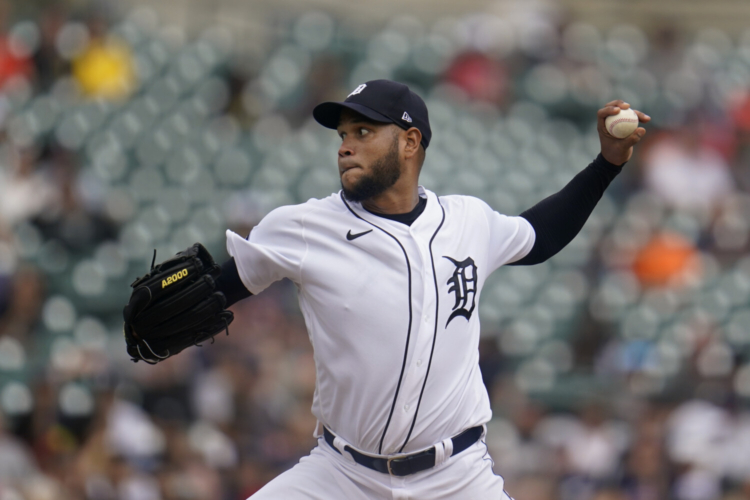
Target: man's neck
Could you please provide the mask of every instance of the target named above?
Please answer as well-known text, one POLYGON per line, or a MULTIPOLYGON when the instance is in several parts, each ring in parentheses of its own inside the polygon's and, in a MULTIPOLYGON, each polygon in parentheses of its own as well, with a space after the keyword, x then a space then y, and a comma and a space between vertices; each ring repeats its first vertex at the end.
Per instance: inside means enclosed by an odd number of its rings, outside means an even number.
POLYGON ((415 185, 414 189, 405 193, 394 190, 389 190, 375 197, 362 201, 362 207, 373 213, 380 214, 405 214, 411 212, 416 206, 419 200, 418 188, 415 185))

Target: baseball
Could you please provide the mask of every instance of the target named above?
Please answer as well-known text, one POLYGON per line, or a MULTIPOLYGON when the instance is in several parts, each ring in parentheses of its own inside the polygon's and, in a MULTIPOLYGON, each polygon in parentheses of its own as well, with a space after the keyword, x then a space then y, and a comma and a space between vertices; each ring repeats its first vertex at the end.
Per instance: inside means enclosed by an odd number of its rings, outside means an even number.
POLYGON ((605 119, 605 127, 608 133, 613 136, 620 139, 628 137, 635 131, 638 126, 639 122, 637 115, 632 109, 621 109, 618 114, 609 116, 605 119))

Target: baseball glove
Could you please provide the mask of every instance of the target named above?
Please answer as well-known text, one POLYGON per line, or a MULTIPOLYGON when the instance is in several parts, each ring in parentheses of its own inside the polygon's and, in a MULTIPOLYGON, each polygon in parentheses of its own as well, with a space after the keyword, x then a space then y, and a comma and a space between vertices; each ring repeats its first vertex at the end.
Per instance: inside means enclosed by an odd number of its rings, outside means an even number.
POLYGON ((156 266, 152 263, 150 273, 136 279, 131 285, 133 289, 129 302, 123 310, 124 332, 128 352, 134 362, 142 360, 150 364, 155 364, 180 352, 187 347, 197 345, 223 331, 228 334, 228 326, 234 319, 232 311, 225 310, 226 299, 223 293, 216 290, 216 279, 222 271, 201 243, 197 243, 156 266))

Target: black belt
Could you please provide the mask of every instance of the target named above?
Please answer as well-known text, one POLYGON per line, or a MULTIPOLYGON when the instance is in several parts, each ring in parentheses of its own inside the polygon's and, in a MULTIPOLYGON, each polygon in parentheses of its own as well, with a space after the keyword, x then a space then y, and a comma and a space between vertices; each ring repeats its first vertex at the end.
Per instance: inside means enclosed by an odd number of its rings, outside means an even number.
MULTIPOLYGON (((380 472, 396 476, 404 476, 416 473, 434 467, 436 458, 435 447, 410 455, 405 455, 387 459, 365 455, 347 445, 343 449, 350 453, 356 463, 380 472)), ((483 426, 478 426, 466 430, 452 438, 453 446, 452 456, 457 455, 479 440, 483 432, 483 426)), ((334 444, 335 436, 324 426, 324 439, 336 452, 341 453, 334 444)))

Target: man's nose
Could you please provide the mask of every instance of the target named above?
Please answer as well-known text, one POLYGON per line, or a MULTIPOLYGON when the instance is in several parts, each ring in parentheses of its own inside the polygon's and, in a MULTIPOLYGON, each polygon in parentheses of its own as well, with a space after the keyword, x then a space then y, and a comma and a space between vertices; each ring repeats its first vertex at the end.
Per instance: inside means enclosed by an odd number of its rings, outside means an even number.
POLYGON ((347 140, 343 141, 339 149, 338 153, 339 157, 343 157, 350 156, 354 154, 353 150, 347 142, 347 140))

